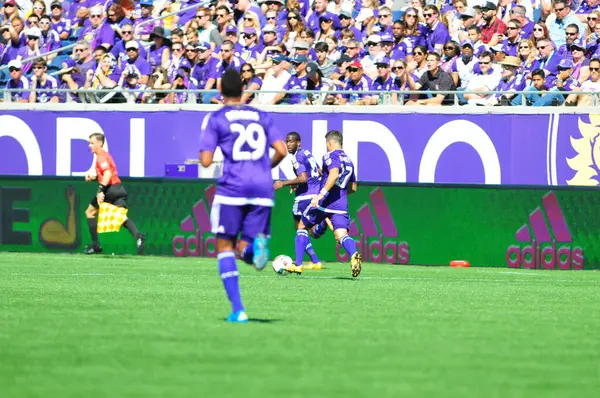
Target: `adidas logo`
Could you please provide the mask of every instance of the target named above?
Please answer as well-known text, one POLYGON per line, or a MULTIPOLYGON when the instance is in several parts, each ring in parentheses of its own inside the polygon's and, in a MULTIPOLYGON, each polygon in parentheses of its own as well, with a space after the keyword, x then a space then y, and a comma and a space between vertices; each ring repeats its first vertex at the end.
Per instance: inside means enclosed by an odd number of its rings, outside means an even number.
POLYGON ((542 198, 542 208, 538 207, 529 215, 528 225, 523 225, 515 234, 516 242, 531 243, 522 247, 518 244, 509 246, 506 253, 506 263, 510 268, 551 269, 573 269, 578 270, 584 268, 584 256, 582 247, 573 247, 572 237, 560 206, 554 192, 550 192, 542 198))
POLYGON ((216 190, 216 185, 211 185, 205 191, 205 198, 195 203, 192 209, 192 214, 183 219, 180 223, 180 229, 182 232, 193 233, 193 235, 176 235, 172 241, 172 249, 173 255, 178 257, 191 256, 216 257, 217 251, 216 238, 211 233, 211 226, 209 213, 208 209, 213 205, 212 204, 216 190), (210 235, 205 237, 206 233, 210 235))
MULTIPOLYGON (((350 223, 349 235, 355 238, 358 237, 357 248, 363 257, 363 261, 368 261, 378 263, 386 262, 392 264, 408 264, 410 259, 409 250, 409 246, 407 242, 397 242, 398 232, 385 198, 381 188, 377 188, 370 193, 370 203, 378 221, 379 229, 376 224, 368 202, 358 209, 356 215, 360 228, 357 226, 355 220, 350 223)), ((349 261, 347 253, 339 253, 343 249, 340 244, 336 246, 336 256, 339 262, 345 262, 349 261)))

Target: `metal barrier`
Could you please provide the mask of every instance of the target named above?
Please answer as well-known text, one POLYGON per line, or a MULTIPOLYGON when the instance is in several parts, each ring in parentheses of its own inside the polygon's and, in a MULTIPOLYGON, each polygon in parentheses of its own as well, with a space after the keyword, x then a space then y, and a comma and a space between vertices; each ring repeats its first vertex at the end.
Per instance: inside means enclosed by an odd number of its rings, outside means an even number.
MULTIPOLYGON (((404 95, 454 95, 452 106, 473 106, 472 104, 459 104, 458 94, 467 94, 471 93, 484 95, 509 94, 514 94, 522 96, 522 107, 528 106, 527 96, 536 93, 531 91, 508 92, 499 90, 471 92, 467 91, 420 91, 416 90, 398 91, 380 91, 372 90, 364 91, 342 90, 335 91, 327 90, 320 91, 316 90, 294 90, 290 91, 280 90, 245 90, 254 94, 270 94, 285 93, 289 95, 301 95, 305 97, 312 95, 336 95, 340 94, 357 95, 369 94, 375 96, 379 96, 379 105, 392 105, 391 100, 392 94, 398 94, 399 105, 405 105, 404 95)), ((91 103, 102 102, 93 99, 99 94, 121 93, 125 95, 128 102, 133 103, 136 95, 140 93, 161 94, 188 93, 187 104, 197 104, 198 94, 214 94, 219 92, 215 89, 211 90, 195 89, 184 90, 170 89, 163 90, 151 89, 125 89, 118 86, 110 89, 80 89, 76 91, 83 103, 91 103)), ((578 91, 576 92, 566 92, 562 95, 574 94, 591 96, 591 102, 585 106, 600 106, 600 92, 578 91)), ((24 92, 30 92, 32 89, 4 89, 4 102, 12 102, 11 93, 24 92)), ((63 93, 73 93, 72 89, 65 88, 61 89, 36 89, 37 92, 63 93)), ((66 102, 73 102, 70 95, 66 95, 66 102)))

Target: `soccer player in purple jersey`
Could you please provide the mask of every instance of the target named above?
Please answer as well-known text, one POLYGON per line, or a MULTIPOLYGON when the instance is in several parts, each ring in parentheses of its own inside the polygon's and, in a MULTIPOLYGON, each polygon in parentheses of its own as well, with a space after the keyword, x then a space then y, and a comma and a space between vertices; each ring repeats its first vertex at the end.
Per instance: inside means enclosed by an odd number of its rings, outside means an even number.
POLYGON ((211 211, 211 228, 217 239, 218 262, 219 272, 233 310, 227 319, 228 322, 247 322, 248 318, 242 303, 239 287, 235 248, 237 242, 237 253, 244 262, 251 264, 258 270, 262 270, 269 259, 268 241, 271 211, 274 204, 274 194, 271 169, 280 163, 286 155, 286 148, 279 132, 268 114, 250 106, 242 104, 241 100, 243 89, 239 72, 233 68, 226 70, 222 76, 220 89, 225 105, 220 109, 207 115, 203 120, 200 142, 200 162, 205 168, 211 164, 217 145, 221 149, 224 159, 223 173, 217 184, 217 188, 211 211), (271 147, 276 150, 272 159, 268 154, 271 147))
MULTIPOLYGON (((326 219, 329 218, 333 226, 334 235, 338 243, 342 245, 350 257, 352 276, 356 277, 360 274, 362 265, 362 258, 356 247, 354 240, 348 234, 350 219, 349 221, 347 195, 356 192, 357 186, 353 163, 343 150, 343 138, 341 132, 337 130, 331 130, 326 135, 327 152, 323 158, 320 192, 312 197, 310 206, 305 211, 299 224, 295 241, 296 255, 295 266, 301 266, 305 247, 308 242, 308 231, 315 227, 323 229, 326 219)), ((319 234, 313 231, 313 235, 319 234)))
MULTIPOLYGON (((321 171, 314 157, 310 151, 301 147, 301 136, 296 132, 290 132, 286 137, 286 144, 288 153, 294 156, 292 162, 296 178, 291 180, 283 180, 275 181, 274 185, 274 189, 279 189, 285 186, 291 186, 296 195, 292 211, 294 217, 296 229, 304 212, 310 205, 310 199, 319 192, 320 184, 321 171)), ((308 268, 315 270, 322 270, 322 265, 318 258, 312 245, 309 241, 304 250, 309 256, 311 260, 308 268)), ((285 270, 294 273, 302 273, 304 267, 292 265, 285 270)))

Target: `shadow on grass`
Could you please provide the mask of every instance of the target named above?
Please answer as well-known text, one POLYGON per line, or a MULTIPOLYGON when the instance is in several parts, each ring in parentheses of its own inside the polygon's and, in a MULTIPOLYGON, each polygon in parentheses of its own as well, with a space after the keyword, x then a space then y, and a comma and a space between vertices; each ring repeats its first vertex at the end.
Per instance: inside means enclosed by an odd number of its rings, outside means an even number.
MULTIPOLYGON (((249 318, 248 322, 250 323, 254 323, 269 324, 279 322, 282 320, 278 319, 272 319, 254 318, 249 318)), ((221 319, 225 321, 227 320, 225 319, 221 319)))
POLYGON ((357 278, 349 277, 335 276, 337 277, 333 277, 330 279, 341 280, 346 280, 353 281, 357 280, 357 278))

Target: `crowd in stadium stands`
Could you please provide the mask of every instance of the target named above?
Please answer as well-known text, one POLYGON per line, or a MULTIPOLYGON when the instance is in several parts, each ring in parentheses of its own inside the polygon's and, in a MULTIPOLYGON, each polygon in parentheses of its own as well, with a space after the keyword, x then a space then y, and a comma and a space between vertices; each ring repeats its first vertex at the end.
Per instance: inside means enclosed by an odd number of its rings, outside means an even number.
POLYGON ((68 101, 112 103, 127 102, 171 104, 191 103, 221 103, 218 93, 192 93, 190 89, 217 89, 224 69, 233 68, 239 70, 246 89, 260 90, 258 94, 245 92, 243 100, 253 104, 378 104, 443 105, 455 103, 454 95, 435 92, 459 90, 459 104, 499 105, 568 106, 589 105, 592 97, 579 92, 600 91, 600 0, 407 0, 287 0, 188 0, 184 2, 172 0, 3 0, 0 16, 0 87, 27 91, 0 91, 0 101, 39 103, 68 101), (155 21, 151 20, 196 4, 200 7, 155 21), (81 88, 106 89, 95 94, 77 92, 81 88), (68 45, 74 45, 66 50, 48 55, 43 54, 68 45), (426 90, 428 94, 406 94, 406 90, 426 90), (151 93, 147 89, 176 90, 163 93, 151 93), (294 93, 293 90, 315 90, 319 93, 294 93), (322 93, 344 89, 353 93, 322 93), (486 94, 492 90, 501 90, 502 94, 486 94), (515 91, 525 91, 526 95, 515 95, 515 91))

